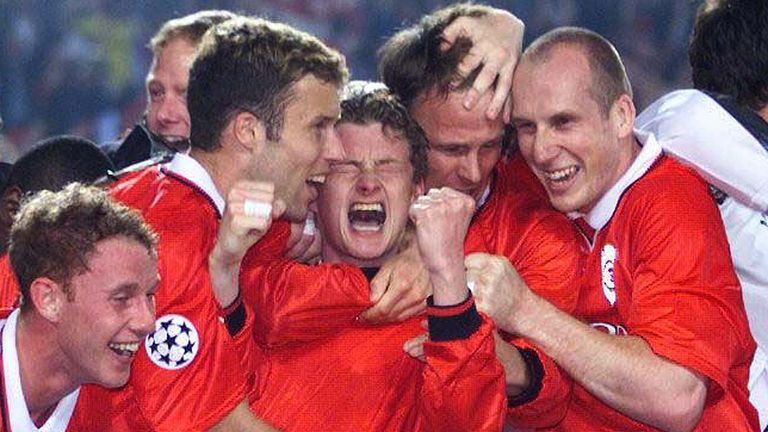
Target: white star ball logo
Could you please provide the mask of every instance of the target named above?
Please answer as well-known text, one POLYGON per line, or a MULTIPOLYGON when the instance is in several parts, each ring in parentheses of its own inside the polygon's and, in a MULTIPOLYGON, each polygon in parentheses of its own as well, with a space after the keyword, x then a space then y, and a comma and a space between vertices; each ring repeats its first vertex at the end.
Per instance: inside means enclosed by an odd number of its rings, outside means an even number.
POLYGON ((173 370, 184 368, 192 362, 198 353, 200 344, 198 332, 190 320, 181 315, 169 314, 156 319, 155 332, 145 338, 145 348, 148 356, 154 364, 164 369, 173 370))

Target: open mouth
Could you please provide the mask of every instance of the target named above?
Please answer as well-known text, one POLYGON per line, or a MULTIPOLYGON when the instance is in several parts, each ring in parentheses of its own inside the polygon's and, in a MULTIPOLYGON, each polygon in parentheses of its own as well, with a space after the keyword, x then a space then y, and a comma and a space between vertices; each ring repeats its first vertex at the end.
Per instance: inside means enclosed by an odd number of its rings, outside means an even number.
POLYGON ((108 344, 108 347, 119 356, 132 357, 138 351, 140 343, 139 342, 123 343, 115 343, 113 342, 108 344))
POLYGON ((314 175, 307 178, 306 183, 312 186, 317 187, 323 186, 326 180, 326 176, 321 174, 317 174, 319 175, 314 175))
POLYGON ((543 171, 544 176, 551 182, 556 184, 560 184, 565 183, 572 179, 580 170, 580 167, 573 165, 566 168, 553 171, 543 171))
POLYGON ((353 229, 357 231, 370 232, 375 232, 381 230, 386 219, 386 213, 382 202, 368 203, 364 203, 358 202, 351 205, 348 212, 348 219, 353 229))

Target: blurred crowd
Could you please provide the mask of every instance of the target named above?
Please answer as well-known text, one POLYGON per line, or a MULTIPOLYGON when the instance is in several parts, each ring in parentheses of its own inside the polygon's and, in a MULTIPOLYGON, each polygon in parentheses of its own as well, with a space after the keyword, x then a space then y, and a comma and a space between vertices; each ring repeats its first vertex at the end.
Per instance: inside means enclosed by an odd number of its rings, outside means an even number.
MULTIPOLYGON (((268 17, 289 23, 318 36, 345 53, 353 76, 360 79, 371 79, 376 77, 376 50, 385 39, 404 26, 415 22, 421 16, 445 4, 437 0, 144 0, 128 2, 119 0, 5 0, 0 10, 0 45, 4 47, 0 62, 0 111, 5 124, 0 137, 0 161, 13 161, 39 139, 56 134, 71 133, 87 137, 99 143, 113 141, 139 117, 145 105, 143 82, 152 57, 145 44, 163 21, 201 9, 220 8, 268 17)), ((510 10, 526 23, 526 43, 556 25, 582 25, 605 35, 615 43, 625 61, 635 89, 636 104, 641 109, 669 89, 689 86, 686 50, 696 3, 685 0, 497 0, 484 3, 510 10)))

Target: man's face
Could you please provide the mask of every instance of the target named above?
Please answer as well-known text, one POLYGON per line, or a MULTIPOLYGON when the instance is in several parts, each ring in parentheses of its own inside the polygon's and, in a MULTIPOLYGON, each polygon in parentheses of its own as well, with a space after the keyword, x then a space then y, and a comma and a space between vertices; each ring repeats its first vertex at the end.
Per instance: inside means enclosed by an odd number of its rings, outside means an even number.
POLYGON ((485 113, 491 100, 491 95, 487 92, 472 110, 468 111, 462 106, 463 92, 450 92, 447 98, 437 95, 422 96, 414 103, 411 114, 423 129, 429 141, 428 161, 429 171, 426 181, 427 188, 450 187, 473 197, 478 202, 491 180, 493 170, 501 155, 501 145, 504 133, 504 124, 501 118, 490 120, 486 118, 485 113))
POLYGON ((109 388, 120 387, 128 381, 131 363, 138 349, 142 347, 145 336, 154 330, 155 311, 154 294, 158 281, 157 262, 143 245, 133 240, 121 236, 100 241, 88 263, 89 270, 73 278, 70 287, 73 297, 62 302, 61 318, 57 324, 58 341, 67 358, 72 363, 70 367, 80 381, 86 383, 96 383, 109 388))
POLYGON ((186 142, 190 134, 190 119, 187 107, 186 96, 189 78, 189 70, 194 58, 196 46, 183 37, 170 40, 154 59, 146 80, 148 106, 147 107, 147 127, 154 133, 161 136, 171 145, 182 140, 186 142))
POLYGON ((539 62, 523 61, 516 70, 513 82, 513 121, 517 130, 520 150, 532 169, 544 186, 554 207, 563 212, 577 211, 587 213, 622 175, 630 165, 634 156, 630 147, 619 143, 623 130, 632 130, 619 124, 622 118, 617 101, 607 114, 603 112, 591 93, 592 85, 591 74, 586 57, 578 48, 567 46, 553 48, 549 56, 539 62))
POLYGON ((293 94, 285 111, 284 124, 279 142, 268 142, 264 151, 259 158, 259 162, 253 166, 252 178, 263 181, 272 181, 275 185, 275 196, 284 200, 287 205, 285 217, 290 220, 296 222, 304 220, 309 206, 317 198, 317 190, 313 183, 324 181, 330 162, 339 160, 343 154, 334 125, 340 115, 339 90, 336 85, 319 80, 312 75, 307 75, 292 86, 293 94))
POLYGON ((345 156, 342 161, 333 163, 325 184, 321 189, 318 200, 318 223, 324 238, 323 255, 327 261, 352 263, 358 265, 372 266, 381 265, 387 258, 395 253, 401 236, 408 220, 408 207, 422 189, 414 185, 409 146, 404 137, 393 134, 383 129, 381 122, 364 125, 341 123, 337 128, 345 156))

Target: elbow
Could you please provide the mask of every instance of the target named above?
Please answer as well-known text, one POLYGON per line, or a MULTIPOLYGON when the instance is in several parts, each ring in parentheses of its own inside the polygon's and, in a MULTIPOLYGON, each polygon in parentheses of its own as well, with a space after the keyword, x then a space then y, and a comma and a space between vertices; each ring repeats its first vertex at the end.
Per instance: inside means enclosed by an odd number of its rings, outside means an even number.
POLYGON ((658 426, 663 430, 671 432, 689 432, 695 429, 701 418, 706 400, 707 394, 707 390, 705 380, 695 379, 695 382, 679 391, 670 393, 668 398, 664 398, 660 407, 661 413, 658 426))

